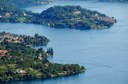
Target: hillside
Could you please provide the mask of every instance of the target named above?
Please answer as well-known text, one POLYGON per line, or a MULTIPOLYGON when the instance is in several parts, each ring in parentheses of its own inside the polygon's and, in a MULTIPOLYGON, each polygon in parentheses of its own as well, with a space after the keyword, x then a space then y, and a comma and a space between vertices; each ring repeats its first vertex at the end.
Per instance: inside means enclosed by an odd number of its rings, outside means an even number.
MULTIPOLYGON (((79 6, 53 6, 55 7, 50 7, 50 8, 44 11, 40 14, 40 18, 43 18, 39 20, 39 23, 52 27, 59 28, 70 28, 83 29, 81 30, 88 29, 95 29, 110 28, 115 22, 116 24, 116 19, 115 21, 114 17, 108 17, 107 15, 103 14, 100 13, 96 11, 92 11, 81 7, 79 6)), ((34 22, 38 22, 37 20, 34 22)))
POLYGON ((16 7, 24 7, 33 5, 46 4, 51 2, 53 0, 0 0, 0 4, 3 4, 9 6, 11 5, 12 7, 12 5, 16 7))

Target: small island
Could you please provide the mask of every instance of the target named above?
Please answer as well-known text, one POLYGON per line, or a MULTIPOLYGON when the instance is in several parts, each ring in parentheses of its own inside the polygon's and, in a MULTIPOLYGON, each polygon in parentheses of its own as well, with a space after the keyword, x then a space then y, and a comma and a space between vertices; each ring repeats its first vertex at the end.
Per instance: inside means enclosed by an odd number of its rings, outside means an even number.
POLYGON ((48 58, 48 53, 49 53, 54 50, 52 50, 50 47, 46 52, 43 48, 35 49, 30 46, 27 45, 31 45, 40 46, 46 45, 49 41, 46 37, 35 34, 34 36, 20 35, 3 32, 0 32, 0 83, 7 81, 22 80, 42 79, 48 78, 52 78, 56 77, 63 76, 71 75, 80 73, 85 71, 85 68, 82 66, 77 65, 79 64, 65 64, 53 63, 49 62, 47 58, 48 58), (39 45, 36 44, 40 43, 39 44, 39 45), (28 40, 26 40, 27 38, 28 40), (29 40, 29 42, 27 41, 29 40))
POLYGON ((92 11, 81 7, 79 6, 53 6, 55 7, 50 7, 50 8, 44 11, 40 14, 40 16, 42 19, 41 24, 43 24, 51 27, 60 28, 68 28, 83 29, 81 30, 88 29, 99 29, 110 28, 115 22, 116 24, 116 19, 113 18, 115 17, 109 17, 104 14, 102 14, 96 11, 92 11))

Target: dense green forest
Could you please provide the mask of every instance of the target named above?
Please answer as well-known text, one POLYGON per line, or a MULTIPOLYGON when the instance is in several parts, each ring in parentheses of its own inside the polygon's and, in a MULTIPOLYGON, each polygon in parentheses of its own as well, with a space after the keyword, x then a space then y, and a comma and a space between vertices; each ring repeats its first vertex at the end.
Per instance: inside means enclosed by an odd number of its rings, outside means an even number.
MULTIPOLYGON (((23 42, 15 42, 18 40, 22 38, 23 37, 29 37, 25 35, 19 35, 2 32, 1 34, 0 32, 0 83, 6 81, 21 80, 25 80, 38 79, 51 78, 61 76, 63 76, 75 74, 86 71, 84 70, 86 69, 82 66, 77 65, 79 64, 64 64, 52 63, 47 60, 48 56, 48 53, 52 52, 53 55, 52 48, 47 49, 47 51, 46 52, 43 48, 35 49, 23 42), (13 39, 12 41, 8 41, 11 39, 13 39)), ((35 34, 35 39, 40 39, 39 36, 40 35, 35 34)), ((26 39, 28 39, 34 36, 28 36, 30 37, 26 39)), ((34 39, 30 39, 30 43, 32 40, 34 39)))

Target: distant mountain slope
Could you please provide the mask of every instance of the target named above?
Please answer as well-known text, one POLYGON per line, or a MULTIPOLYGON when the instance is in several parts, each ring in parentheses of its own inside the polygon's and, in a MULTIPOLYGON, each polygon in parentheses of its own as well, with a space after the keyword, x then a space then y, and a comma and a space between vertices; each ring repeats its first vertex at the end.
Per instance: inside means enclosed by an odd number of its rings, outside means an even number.
POLYGON ((125 2, 128 2, 128 0, 58 0, 61 1, 97 1, 110 2, 123 2, 121 3, 125 2))
POLYGON ((0 12, 3 12, 16 10, 17 7, 16 6, 13 2, 12 0, 0 0, 0 12))
POLYGON ((23 7, 24 6, 37 5, 37 4, 48 3, 52 1, 53 0, 12 0, 13 2, 19 6, 23 7))
POLYGON ((98 0, 101 1, 112 2, 128 2, 128 0, 98 0))
POLYGON ((12 5, 18 7, 22 7, 34 5, 45 3, 48 3, 52 1, 53 0, 0 0, 0 7, 1 5, 4 6, 8 6, 12 5))

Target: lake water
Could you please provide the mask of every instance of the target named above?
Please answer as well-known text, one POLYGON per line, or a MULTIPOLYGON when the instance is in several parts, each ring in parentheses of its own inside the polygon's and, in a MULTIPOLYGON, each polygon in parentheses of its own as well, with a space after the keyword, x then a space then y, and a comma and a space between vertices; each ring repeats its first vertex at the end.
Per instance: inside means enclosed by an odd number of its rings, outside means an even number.
POLYGON ((45 26, 40 25, 28 24, 19 24, 1 23, 0 26, 0 31, 12 32, 13 33, 19 34, 34 35, 35 33, 39 33, 40 35, 44 35, 48 37, 51 41, 48 46, 50 46, 54 48, 55 54, 54 52, 54 57, 50 60, 51 62, 64 63, 77 63, 86 67, 87 71, 84 73, 78 75, 66 77, 44 80, 23 81, 22 81, 7 83, 10 84, 128 84, 128 4, 122 3, 103 3, 97 2, 77 1, 58 1, 48 5, 36 6, 35 6, 27 8, 25 9, 40 13, 41 12, 49 7, 56 5, 80 5, 85 8, 91 9, 92 10, 96 10, 102 13, 104 13, 110 16, 114 16, 118 21, 114 26, 109 29, 99 30, 90 30, 84 31, 72 29, 59 29, 49 28, 45 26))

